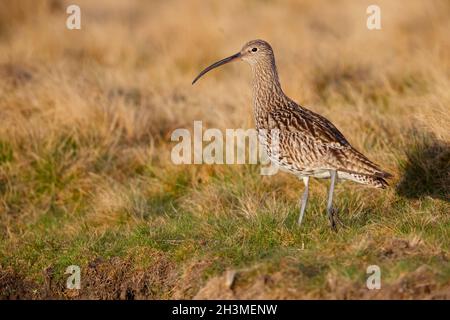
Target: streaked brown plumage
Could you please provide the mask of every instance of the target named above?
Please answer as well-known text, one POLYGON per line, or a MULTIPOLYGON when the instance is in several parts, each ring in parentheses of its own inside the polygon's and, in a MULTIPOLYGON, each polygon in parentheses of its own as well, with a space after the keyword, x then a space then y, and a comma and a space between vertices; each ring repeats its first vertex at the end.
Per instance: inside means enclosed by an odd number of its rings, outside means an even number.
POLYGON ((378 188, 384 188, 388 185, 385 179, 391 176, 350 145, 341 132, 328 120, 322 116, 300 106, 284 94, 280 84, 272 48, 268 43, 262 40, 253 40, 244 45, 240 52, 228 58, 221 60, 202 71, 193 82, 194 83, 204 74, 212 69, 229 62, 241 59, 249 63, 252 69, 253 79, 253 94, 254 116, 260 142, 264 145, 271 161, 282 169, 292 173, 303 179, 305 186, 299 220, 299 225, 302 220, 308 196, 308 189, 309 177, 322 178, 331 178, 331 184, 327 209, 332 227, 335 229, 337 220, 336 212, 332 207, 332 197, 336 178, 355 181, 359 183, 378 188))

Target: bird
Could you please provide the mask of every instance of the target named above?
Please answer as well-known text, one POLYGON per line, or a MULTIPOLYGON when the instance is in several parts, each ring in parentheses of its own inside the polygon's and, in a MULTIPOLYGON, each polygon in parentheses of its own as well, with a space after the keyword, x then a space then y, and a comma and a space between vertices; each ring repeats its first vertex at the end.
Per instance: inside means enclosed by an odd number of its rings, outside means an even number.
POLYGON ((334 124, 324 117, 296 103, 283 92, 277 70, 273 49, 267 41, 257 39, 247 42, 240 51, 207 67, 192 81, 192 85, 206 73, 222 65, 240 60, 249 64, 252 71, 252 84, 253 114, 257 133, 259 141, 265 150, 271 162, 282 170, 293 174, 303 181, 305 188, 300 200, 299 216, 297 222, 299 227, 302 223, 308 200, 310 178, 330 179, 330 183, 326 209, 331 229, 337 232, 337 224, 344 226, 333 205, 333 194, 337 180, 348 180, 371 187, 385 189, 388 185, 387 179, 393 176, 385 171, 352 146, 334 124))

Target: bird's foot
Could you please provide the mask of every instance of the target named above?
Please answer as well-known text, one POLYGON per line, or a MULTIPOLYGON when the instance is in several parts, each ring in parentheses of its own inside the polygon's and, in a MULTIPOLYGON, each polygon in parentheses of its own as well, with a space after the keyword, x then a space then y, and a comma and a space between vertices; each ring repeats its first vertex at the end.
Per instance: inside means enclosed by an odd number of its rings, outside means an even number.
POLYGON ((335 232, 337 232, 338 231, 337 226, 338 225, 343 228, 347 228, 340 218, 338 214, 338 210, 333 207, 328 210, 328 214, 330 222, 331 229, 335 232))
POLYGON ((338 231, 337 227, 336 222, 333 216, 333 213, 332 213, 334 209, 331 209, 329 213, 330 226, 333 231, 336 232, 338 231))
POLYGON ((348 228, 343 222, 338 214, 338 210, 335 209, 333 213, 333 216, 338 225, 343 228, 348 228))

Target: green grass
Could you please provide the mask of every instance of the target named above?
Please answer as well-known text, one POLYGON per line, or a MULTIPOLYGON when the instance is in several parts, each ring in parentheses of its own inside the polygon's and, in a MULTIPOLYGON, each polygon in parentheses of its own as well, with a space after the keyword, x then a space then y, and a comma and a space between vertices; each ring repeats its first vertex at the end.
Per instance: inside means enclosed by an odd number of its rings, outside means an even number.
MULTIPOLYGON (((343 279, 363 284, 366 278, 365 269, 369 264, 377 264, 382 268, 384 281, 394 283, 403 273, 410 273, 425 264, 437 272, 436 281, 443 283, 450 281, 449 263, 436 252, 448 252, 450 221, 447 213, 448 204, 438 199, 409 200, 396 194, 394 190, 380 191, 365 204, 364 197, 373 191, 354 190, 354 186, 344 184, 338 187, 335 205, 339 208, 347 228, 335 233, 330 230, 324 209, 325 183, 315 184, 303 225, 298 229, 296 222, 298 215, 296 200, 279 191, 270 191, 272 180, 281 188, 291 185, 292 181, 278 181, 277 177, 262 179, 255 168, 225 168, 207 182, 194 187, 192 172, 181 170, 156 177, 150 170, 146 176, 141 176, 140 189, 129 191, 130 206, 118 209, 119 217, 102 229, 89 222, 89 215, 96 203, 68 212, 66 203, 63 207, 52 205, 32 223, 22 226, 20 237, 12 240, 3 237, 0 262, 2 266, 10 266, 38 283, 42 283, 42 270, 52 266, 56 281, 63 281, 65 267, 75 264, 85 267, 97 258, 108 259, 115 257, 133 260, 136 268, 148 268, 153 258, 141 254, 139 249, 153 250, 164 255, 177 266, 178 272, 183 273, 183 267, 195 261, 209 261, 209 266, 196 276, 203 281, 230 269, 238 270, 255 267, 262 272, 276 270, 288 261, 289 267, 305 277, 301 285, 312 289, 325 287, 328 275, 333 272, 343 279), (215 191, 219 198, 216 206, 206 207, 200 212, 193 211, 191 205, 201 203, 215 191), (157 179, 166 191, 147 191, 145 185, 146 179, 157 179), (261 200, 255 211, 249 212, 241 198, 261 200), (390 243, 390 238, 405 242, 406 248, 390 243), (414 237, 420 238, 419 244, 410 244, 414 237), (385 197, 390 197, 390 202, 386 204, 385 197), (267 195, 261 199, 260 193, 267 195)), ((47 193, 58 182, 54 175, 38 174, 33 176, 47 193)), ((46 161, 45 172, 53 172, 46 161)), ((41 172, 43 166, 37 166, 36 171, 41 172)), ((89 201, 81 197, 80 202, 89 201)))

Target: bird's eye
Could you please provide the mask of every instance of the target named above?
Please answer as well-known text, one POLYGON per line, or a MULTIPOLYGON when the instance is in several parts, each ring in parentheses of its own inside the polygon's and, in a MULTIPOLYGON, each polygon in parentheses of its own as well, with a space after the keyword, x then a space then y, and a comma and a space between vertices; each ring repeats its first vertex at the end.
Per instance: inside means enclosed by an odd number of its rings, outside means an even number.
POLYGON ((255 52, 258 50, 255 46, 253 49, 252 47, 252 50, 250 51, 255 52))

